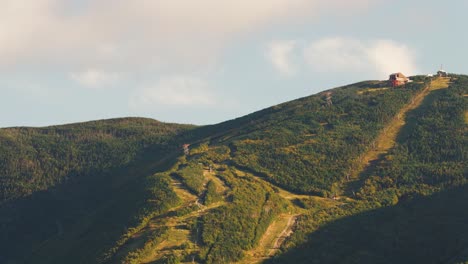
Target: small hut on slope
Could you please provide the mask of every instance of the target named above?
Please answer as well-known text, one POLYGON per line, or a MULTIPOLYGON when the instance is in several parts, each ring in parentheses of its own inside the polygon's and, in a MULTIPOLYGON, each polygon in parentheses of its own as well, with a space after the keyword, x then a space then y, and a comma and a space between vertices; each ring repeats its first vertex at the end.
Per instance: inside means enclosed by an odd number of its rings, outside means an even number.
POLYGON ((447 72, 443 70, 439 70, 437 73, 438 76, 441 77, 448 77, 448 73, 447 72))

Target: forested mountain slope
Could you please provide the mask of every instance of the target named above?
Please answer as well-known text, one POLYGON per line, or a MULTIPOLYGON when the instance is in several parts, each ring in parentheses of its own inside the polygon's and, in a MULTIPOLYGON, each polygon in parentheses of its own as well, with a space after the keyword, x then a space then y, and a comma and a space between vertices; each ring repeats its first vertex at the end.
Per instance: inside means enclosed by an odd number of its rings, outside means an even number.
POLYGON ((40 129, 18 128, 0 130, 0 175, 3 203, 0 208, 2 261, 14 263, 255 263, 266 261, 281 263, 334 263, 338 262, 375 263, 387 259, 392 262, 413 262, 426 253, 428 246, 441 248, 427 255, 426 262, 466 260, 466 228, 461 224, 468 216, 460 208, 468 205, 464 194, 467 180, 466 165, 466 100, 468 76, 455 76, 444 81, 446 89, 430 90, 431 84, 441 80, 416 76, 413 83, 391 89, 385 82, 368 81, 342 87, 268 108, 240 118, 215 125, 199 127, 166 124, 144 119, 122 119, 40 129), (349 176, 359 168, 363 157, 374 148, 395 118, 406 118, 392 147, 371 164, 353 180, 349 176), (421 96, 425 99, 402 117, 400 113, 421 96), (422 233, 432 228, 440 228, 436 240, 422 233), (181 144, 190 144, 189 153, 183 154, 181 144), (415 256, 408 258, 408 247, 414 247, 415 256), (367 241, 354 243, 362 235, 367 241))
POLYGON ((384 87, 386 83, 372 81, 359 83, 331 90, 332 105, 327 107, 326 92, 275 106, 238 119, 210 127, 203 127, 199 130, 210 135, 210 144, 222 144, 230 147, 233 164, 248 168, 263 175, 269 180, 287 189, 298 192, 325 196, 329 195, 334 183, 343 179, 353 166, 356 158, 368 149, 386 123, 393 119, 401 107, 410 102, 414 96, 422 91, 427 85, 421 77, 418 82, 407 84, 404 89, 384 87))
POLYGON ((4 259, 18 260, 27 257, 51 237, 79 229, 77 225, 87 228, 93 228, 95 233, 89 235, 89 239, 97 241, 87 246, 94 246, 94 250, 115 239, 111 234, 118 234, 123 227, 135 219, 144 199, 145 178, 164 166, 178 154, 179 144, 171 141, 175 135, 193 127, 188 125, 166 124, 151 119, 133 118, 116 119, 42 128, 12 128, 0 129, 0 243, 1 247, 0 262, 4 259), (106 220, 105 225, 98 222, 106 220))
POLYGON ((301 245, 279 257, 274 263, 449 263, 460 263, 468 261, 468 231, 467 227, 468 213, 468 178, 466 160, 468 154, 467 123, 464 119, 467 109, 468 77, 459 75, 447 89, 434 91, 427 96, 422 106, 408 114, 406 125, 399 135, 396 146, 365 175, 366 179, 357 194, 358 200, 353 204, 348 204, 339 209, 330 209, 322 208, 305 215, 289 243, 301 245))
POLYGON ((116 119, 42 128, 12 128, 0 129, 0 203, 13 199, 29 195, 40 190, 45 190, 58 184, 70 180, 74 180, 81 176, 94 173, 98 173, 127 164, 146 148, 166 145, 168 140, 178 133, 191 126, 166 124, 149 119, 135 118, 116 119))

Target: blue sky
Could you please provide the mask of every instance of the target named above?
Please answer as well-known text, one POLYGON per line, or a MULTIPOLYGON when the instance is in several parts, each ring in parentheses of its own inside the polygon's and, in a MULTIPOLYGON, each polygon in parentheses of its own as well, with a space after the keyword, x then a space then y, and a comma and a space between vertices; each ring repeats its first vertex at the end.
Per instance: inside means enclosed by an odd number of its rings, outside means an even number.
POLYGON ((465 28, 468 23, 468 0, 435 1, 403 0, 236 0, 130 0, 0 0, 0 127, 21 126, 42 126, 117 117, 134 116, 148 117, 167 122, 210 124, 241 116, 260 109, 341 85, 369 79, 385 79, 390 72, 401 71, 408 74, 424 74, 434 72, 443 64, 448 72, 468 73, 468 36, 465 28))

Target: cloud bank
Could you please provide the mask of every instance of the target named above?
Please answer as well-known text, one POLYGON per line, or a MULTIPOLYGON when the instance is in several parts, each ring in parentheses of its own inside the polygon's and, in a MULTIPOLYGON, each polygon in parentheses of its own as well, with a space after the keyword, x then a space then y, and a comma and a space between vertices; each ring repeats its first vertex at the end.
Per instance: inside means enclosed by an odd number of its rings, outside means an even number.
POLYGON ((196 67, 211 60, 215 60, 226 44, 240 36, 254 32, 262 28, 280 23, 293 23, 292 21, 305 21, 317 16, 321 9, 332 8, 340 10, 345 6, 353 7, 356 11, 370 4, 368 0, 355 0, 342 3, 337 0, 235 0, 200 0, 196 1, 174 0, 96 0, 92 1, 60 0, 1 0, 0 5, 0 66, 11 66, 19 64, 40 62, 77 67, 133 67, 153 65, 162 67, 186 65, 196 67))

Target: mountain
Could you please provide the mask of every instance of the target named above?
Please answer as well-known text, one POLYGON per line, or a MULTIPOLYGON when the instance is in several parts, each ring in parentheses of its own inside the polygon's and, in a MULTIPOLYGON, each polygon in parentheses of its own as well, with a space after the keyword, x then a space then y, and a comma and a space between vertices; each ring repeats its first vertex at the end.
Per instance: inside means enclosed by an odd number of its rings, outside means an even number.
POLYGON ((399 87, 389 87, 386 82, 366 81, 334 89, 268 108, 240 118, 209 126, 166 124, 150 119, 126 118, 40 128, 0 128, 0 263, 245 263, 415 263, 461 263, 468 260, 467 207, 466 139, 468 75, 453 75, 449 78, 411 77, 414 81, 399 87))
POLYGON ((0 146, 2 162, 0 187, 2 191, 0 198, 0 203, 44 190, 66 181, 73 180, 82 176, 101 172, 108 169, 121 166, 128 163, 144 150, 148 148, 162 148, 167 145, 171 138, 180 131, 192 127, 187 125, 165 124, 150 119, 134 118, 123 118, 60 126, 55 126, 43 128, 12 128, 0 130, 0 146))

